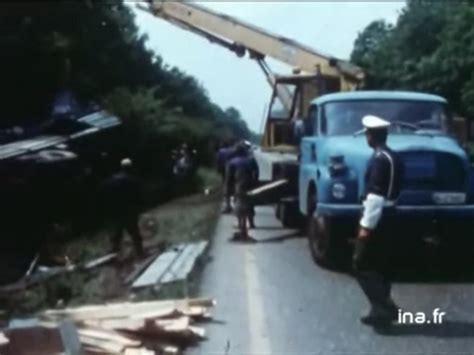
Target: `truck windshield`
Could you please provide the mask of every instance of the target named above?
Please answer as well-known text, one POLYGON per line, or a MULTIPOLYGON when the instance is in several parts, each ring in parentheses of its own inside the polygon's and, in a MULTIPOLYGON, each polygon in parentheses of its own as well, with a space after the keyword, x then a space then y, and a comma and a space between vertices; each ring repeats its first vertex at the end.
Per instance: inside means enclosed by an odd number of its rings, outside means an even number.
POLYGON ((359 100, 357 101, 331 102, 324 105, 323 131, 328 135, 348 135, 359 131, 363 128, 361 123, 362 119, 365 115, 373 115, 378 116, 394 123, 391 128, 392 133, 414 133, 419 130, 439 130, 446 131, 448 118, 445 107, 442 103, 424 101, 392 100, 359 100))

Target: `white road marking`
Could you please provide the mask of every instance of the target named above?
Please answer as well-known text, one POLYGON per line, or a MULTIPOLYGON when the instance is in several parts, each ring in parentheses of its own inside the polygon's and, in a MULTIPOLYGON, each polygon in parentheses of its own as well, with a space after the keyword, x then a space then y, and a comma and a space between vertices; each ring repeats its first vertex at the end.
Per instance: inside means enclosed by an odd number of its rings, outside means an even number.
POLYGON ((248 328, 250 336, 249 346, 250 354, 254 355, 261 354, 272 354, 269 338, 268 329, 265 320, 265 315, 263 295, 260 288, 261 283, 260 282, 258 272, 255 261, 255 255, 252 250, 257 246, 247 245, 244 254, 244 269, 246 281, 246 287, 248 314, 248 328))

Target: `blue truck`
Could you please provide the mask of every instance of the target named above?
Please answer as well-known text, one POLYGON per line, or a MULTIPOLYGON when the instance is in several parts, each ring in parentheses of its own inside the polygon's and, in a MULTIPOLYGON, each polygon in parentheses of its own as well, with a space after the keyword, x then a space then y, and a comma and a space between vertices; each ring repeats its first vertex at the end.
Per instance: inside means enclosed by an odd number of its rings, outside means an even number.
POLYGON ((361 212, 366 165, 373 151, 367 145, 361 122, 362 117, 369 114, 379 116, 391 122, 388 145, 399 154, 404 166, 402 189, 396 206, 386 213, 395 214, 402 225, 409 227, 404 235, 414 239, 423 238, 434 230, 442 243, 451 244, 470 243, 474 237, 474 170, 470 163, 468 155, 456 138, 450 132, 451 119, 445 98, 434 95, 411 92, 377 91, 355 91, 323 95, 312 101, 306 118, 299 151, 298 194, 299 211, 306 219, 310 250, 317 263, 329 266, 339 261, 347 244, 347 239, 355 236, 361 212))

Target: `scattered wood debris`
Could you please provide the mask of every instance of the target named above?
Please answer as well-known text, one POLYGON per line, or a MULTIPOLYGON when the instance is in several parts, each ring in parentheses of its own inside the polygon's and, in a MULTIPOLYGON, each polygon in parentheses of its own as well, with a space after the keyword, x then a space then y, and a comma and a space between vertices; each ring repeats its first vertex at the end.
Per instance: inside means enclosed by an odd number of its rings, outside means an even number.
POLYGON ((196 326, 197 322, 210 317, 210 310, 215 304, 214 300, 205 298, 161 301, 111 303, 113 304, 85 306, 60 310, 48 310, 41 314, 38 322, 30 323, 24 327, 6 329, 0 335, 0 354, 5 355, 46 354, 63 353, 66 349, 66 342, 74 344, 74 333, 79 340, 75 347, 80 346, 83 354, 124 354, 128 355, 169 354, 179 354, 183 349, 204 339, 206 335, 204 328, 196 326), (68 330, 68 336, 64 336, 64 324, 73 324, 78 332, 68 330), (32 340, 24 341, 25 337, 32 340))
POLYGON ((92 269, 106 264, 117 258, 117 253, 110 253, 110 254, 100 257, 94 260, 92 260, 83 264, 82 268, 86 270, 92 269))
MULTIPOLYGON (((207 240, 199 242, 187 244, 181 244, 173 246, 163 253, 147 258, 142 264, 138 265, 126 279, 125 284, 132 284, 132 288, 138 288, 177 281, 185 280, 193 268, 197 259, 204 251, 208 244, 207 240)), ((113 253, 79 264, 70 264, 65 266, 49 267, 45 267, 37 265, 38 256, 35 257, 25 275, 19 280, 11 284, 0 286, 0 293, 8 293, 20 291, 32 286, 43 282, 53 277, 64 274, 77 271, 87 271, 109 263, 117 258, 117 253, 113 253)))
POLYGON ((124 282, 125 285, 130 285, 139 275, 143 273, 144 270, 148 268, 153 261, 157 258, 157 255, 153 255, 149 257, 148 257, 142 262, 135 266, 133 270, 126 278, 124 282))
POLYGON ((22 278, 15 282, 7 285, 0 286, 0 293, 4 292, 5 293, 19 291, 45 281, 53 277, 64 274, 80 270, 90 270, 108 263, 115 259, 118 255, 116 253, 112 253, 93 260, 88 261, 81 264, 69 264, 65 266, 47 267, 42 266, 37 263, 39 255, 36 255, 29 267, 28 270, 22 278))
MULTIPOLYGON (((192 270, 198 258, 204 251, 208 244, 207 240, 194 243, 186 244, 180 244, 172 247, 162 254, 156 257, 146 268, 140 275, 133 274, 138 278, 132 283, 132 288, 138 288, 178 281, 186 279, 188 275, 192 270)), ((127 280, 131 279, 130 276, 127 280)))

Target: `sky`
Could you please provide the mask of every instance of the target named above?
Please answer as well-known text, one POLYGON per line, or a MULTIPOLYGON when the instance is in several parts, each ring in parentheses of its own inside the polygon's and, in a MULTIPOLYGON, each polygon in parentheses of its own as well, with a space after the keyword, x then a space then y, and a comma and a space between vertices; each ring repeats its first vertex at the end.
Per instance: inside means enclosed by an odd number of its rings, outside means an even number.
MULTIPOLYGON (((251 129, 256 132, 260 132, 266 108, 271 97, 271 89, 257 63, 247 57, 239 58, 231 52, 198 36, 142 11, 138 10, 136 14, 136 22, 141 32, 147 34, 149 38, 147 46, 163 58, 164 62, 170 66, 175 66, 186 73, 195 77, 205 88, 212 101, 225 108, 232 106, 238 109, 251 129)), ((372 21, 382 19, 394 23, 404 5, 404 1, 372 1, 366 2, 344 1, 327 2, 319 1, 308 2, 230 1, 222 1, 216 2, 204 1, 199 3, 216 11, 239 18, 280 35, 291 38, 322 52, 344 59, 348 59, 357 35, 372 21)), ((274 72, 280 74, 291 74, 291 68, 277 61, 266 59, 274 72)))

